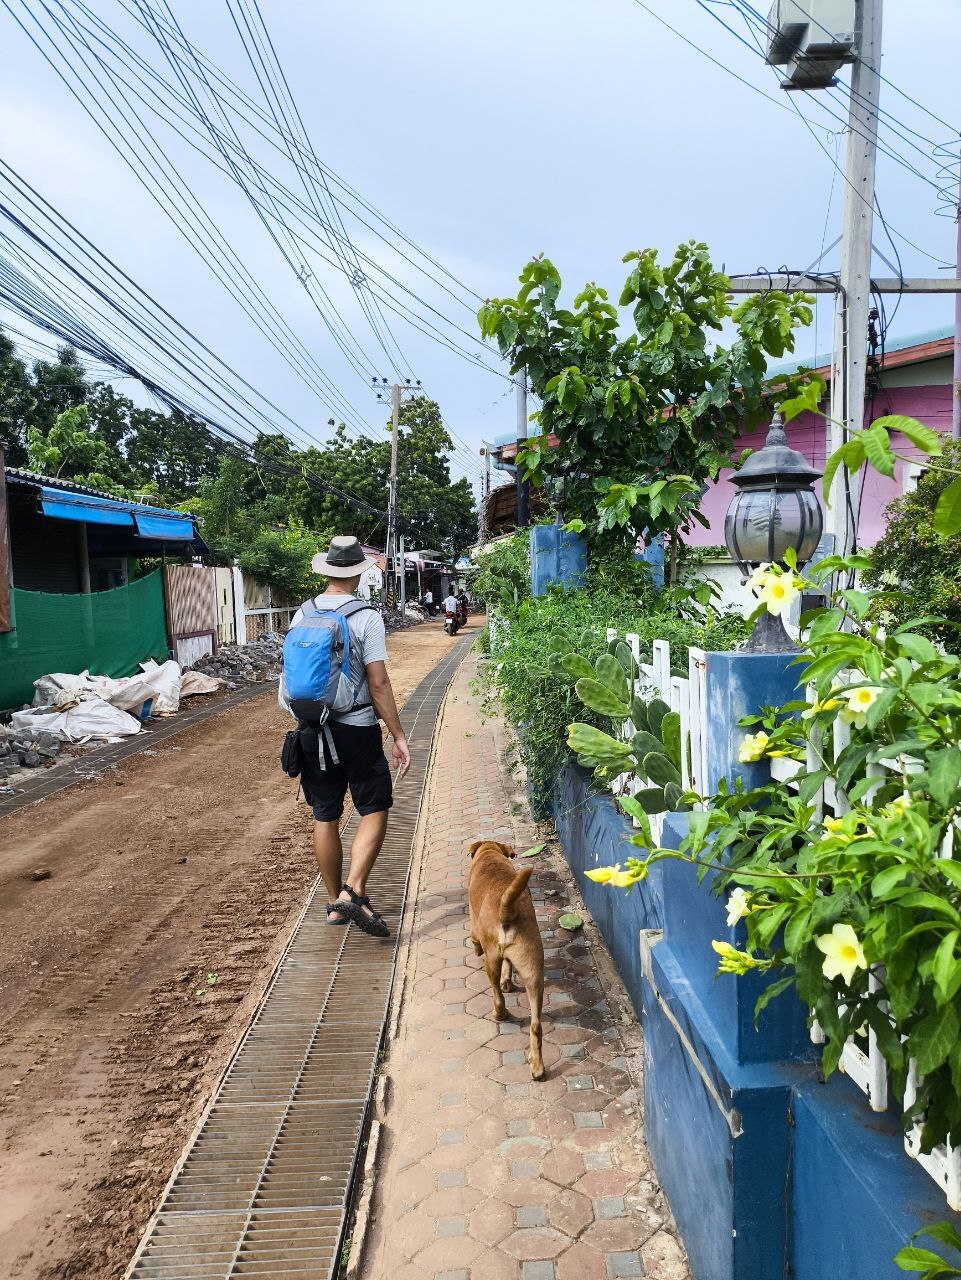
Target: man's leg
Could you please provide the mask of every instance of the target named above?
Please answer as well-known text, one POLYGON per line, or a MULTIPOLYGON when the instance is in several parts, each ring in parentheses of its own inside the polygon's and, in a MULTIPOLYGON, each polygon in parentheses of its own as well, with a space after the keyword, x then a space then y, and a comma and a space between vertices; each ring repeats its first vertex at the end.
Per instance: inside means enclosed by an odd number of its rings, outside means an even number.
POLYGON ((340 819, 330 821, 315 821, 314 826, 313 842, 315 857, 327 891, 328 901, 333 902, 341 893, 343 866, 343 850, 340 835, 340 819))
MULTIPOLYGON (((365 815, 361 817, 351 848, 349 873, 347 883, 358 896, 364 896, 366 892, 366 884, 383 844, 387 827, 388 813, 386 810, 365 815)), ((340 896, 349 901, 349 896, 345 891, 340 896)))

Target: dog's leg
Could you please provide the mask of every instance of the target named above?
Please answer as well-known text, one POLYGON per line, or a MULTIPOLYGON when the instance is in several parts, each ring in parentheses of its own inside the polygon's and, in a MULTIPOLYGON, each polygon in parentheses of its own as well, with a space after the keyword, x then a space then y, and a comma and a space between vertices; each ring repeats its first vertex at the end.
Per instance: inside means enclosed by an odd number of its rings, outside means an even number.
POLYGON ((471 936, 471 941, 475 956, 483 956, 483 948, 480 942, 475 937, 471 936))
POLYGON ((505 958, 502 962, 500 981, 500 988, 502 992, 507 993, 514 991, 513 974, 513 968, 510 961, 505 958))
POLYGON ((529 1057, 532 1079, 541 1081, 546 1075, 542 1055, 542 1031, 541 1018, 543 1002, 544 985, 542 964, 525 963, 524 968, 519 970, 528 996, 531 1011, 530 1034, 530 1053, 529 1057))
POLYGON ((493 1015, 495 1020, 500 1021, 506 1020, 509 1016, 500 986, 501 962, 495 957, 485 955, 485 966, 488 978, 492 989, 494 1006, 493 1015))

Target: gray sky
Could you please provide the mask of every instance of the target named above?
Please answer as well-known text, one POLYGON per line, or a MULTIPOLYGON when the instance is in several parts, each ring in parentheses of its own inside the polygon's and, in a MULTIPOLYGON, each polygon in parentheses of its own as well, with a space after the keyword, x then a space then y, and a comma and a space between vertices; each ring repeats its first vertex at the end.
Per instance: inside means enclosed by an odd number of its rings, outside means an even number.
MULTIPOLYGON (((795 113, 792 102, 810 118, 825 149, 843 163, 844 137, 823 106, 842 114, 843 104, 823 94, 785 95, 771 70, 692 0, 648 0, 659 14, 774 101, 766 100, 688 47, 630 0, 523 0, 315 3, 263 0, 261 7, 318 157, 480 296, 511 291, 520 267, 533 252, 546 251, 573 289, 592 278, 616 291, 623 277, 622 253, 653 244, 666 253, 690 235, 708 241, 717 264, 732 272, 807 266, 839 232, 843 181, 795 113)), ((292 372, 153 202, 6 11, 0 11, 5 70, 0 96, 4 158, 157 299, 314 436, 324 434, 333 406, 292 372)), ((369 430, 384 420, 364 377, 351 368, 238 187, 147 115, 185 181, 267 294, 369 430)), ((961 7, 953 0, 887 0, 883 74, 943 119, 961 121, 956 98, 956 49, 961 46, 961 7)), ((514 429, 508 383, 439 346, 387 313, 411 371, 439 401, 448 423, 474 454, 482 438, 514 429)), ((889 225, 947 263, 954 259, 955 224, 934 212, 939 200, 934 188, 882 155, 877 190, 889 225)), ((188 37, 254 96, 259 92, 224 0, 170 1, 188 37)), ((346 224, 354 244, 469 331, 475 328, 471 313, 414 272, 376 237, 348 217, 346 224)), ((365 355, 364 366, 393 374, 343 275, 313 259, 308 267, 336 301, 365 355)), ((904 299, 891 332, 898 337, 952 322, 953 299, 904 299)), ((158 45, 125 16, 117 0, 87 0, 95 15, 124 33, 152 65, 170 75, 158 45)), ((935 142, 949 132, 885 85, 881 107, 935 142)), ((943 274, 933 262, 895 236, 906 275, 943 274)), ((295 171, 276 151, 250 148, 290 188, 298 186, 295 171)), ((938 164, 884 130, 882 136, 932 180, 938 164)), ((714 4, 714 11, 748 39, 748 30, 730 5, 714 4)), ((823 349, 830 330, 829 303, 821 304, 817 345, 823 349)), ((77 83, 96 87, 73 56, 77 83)), ((814 335, 799 338, 800 355, 814 351, 814 335)), ((879 226, 875 244, 893 257, 879 226)), ((31 25, 21 0, 10 4, 31 25)), ((459 343, 474 344, 438 321, 459 343)))

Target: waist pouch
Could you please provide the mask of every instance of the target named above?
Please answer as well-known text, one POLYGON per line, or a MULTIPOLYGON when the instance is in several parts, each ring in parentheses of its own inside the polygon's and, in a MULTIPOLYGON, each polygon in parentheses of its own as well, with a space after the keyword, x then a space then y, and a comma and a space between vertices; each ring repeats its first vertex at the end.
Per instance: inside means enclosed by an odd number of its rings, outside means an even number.
POLYGON ((301 730, 299 726, 286 734, 282 748, 280 758, 281 768, 290 778, 296 778, 301 774, 303 766, 303 749, 301 741, 301 730))

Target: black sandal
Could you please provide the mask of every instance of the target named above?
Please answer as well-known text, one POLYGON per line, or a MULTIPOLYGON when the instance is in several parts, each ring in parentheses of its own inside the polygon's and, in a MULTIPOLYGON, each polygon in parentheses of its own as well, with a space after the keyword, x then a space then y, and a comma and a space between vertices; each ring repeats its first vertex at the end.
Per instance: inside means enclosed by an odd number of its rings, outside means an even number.
POLYGON ((350 923, 352 917, 346 909, 347 904, 339 900, 334 901, 326 904, 327 920, 327 924, 333 926, 345 926, 350 923), (337 919, 332 918, 335 913, 341 917, 337 919))
POLYGON ((364 932, 373 937, 386 938, 390 936, 390 931, 385 921, 373 908, 369 897, 359 895, 346 883, 343 888, 350 896, 349 902, 338 899, 338 907, 342 909, 349 918, 353 922, 364 932), (372 914, 368 915, 364 908, 368 908, 372 914))

